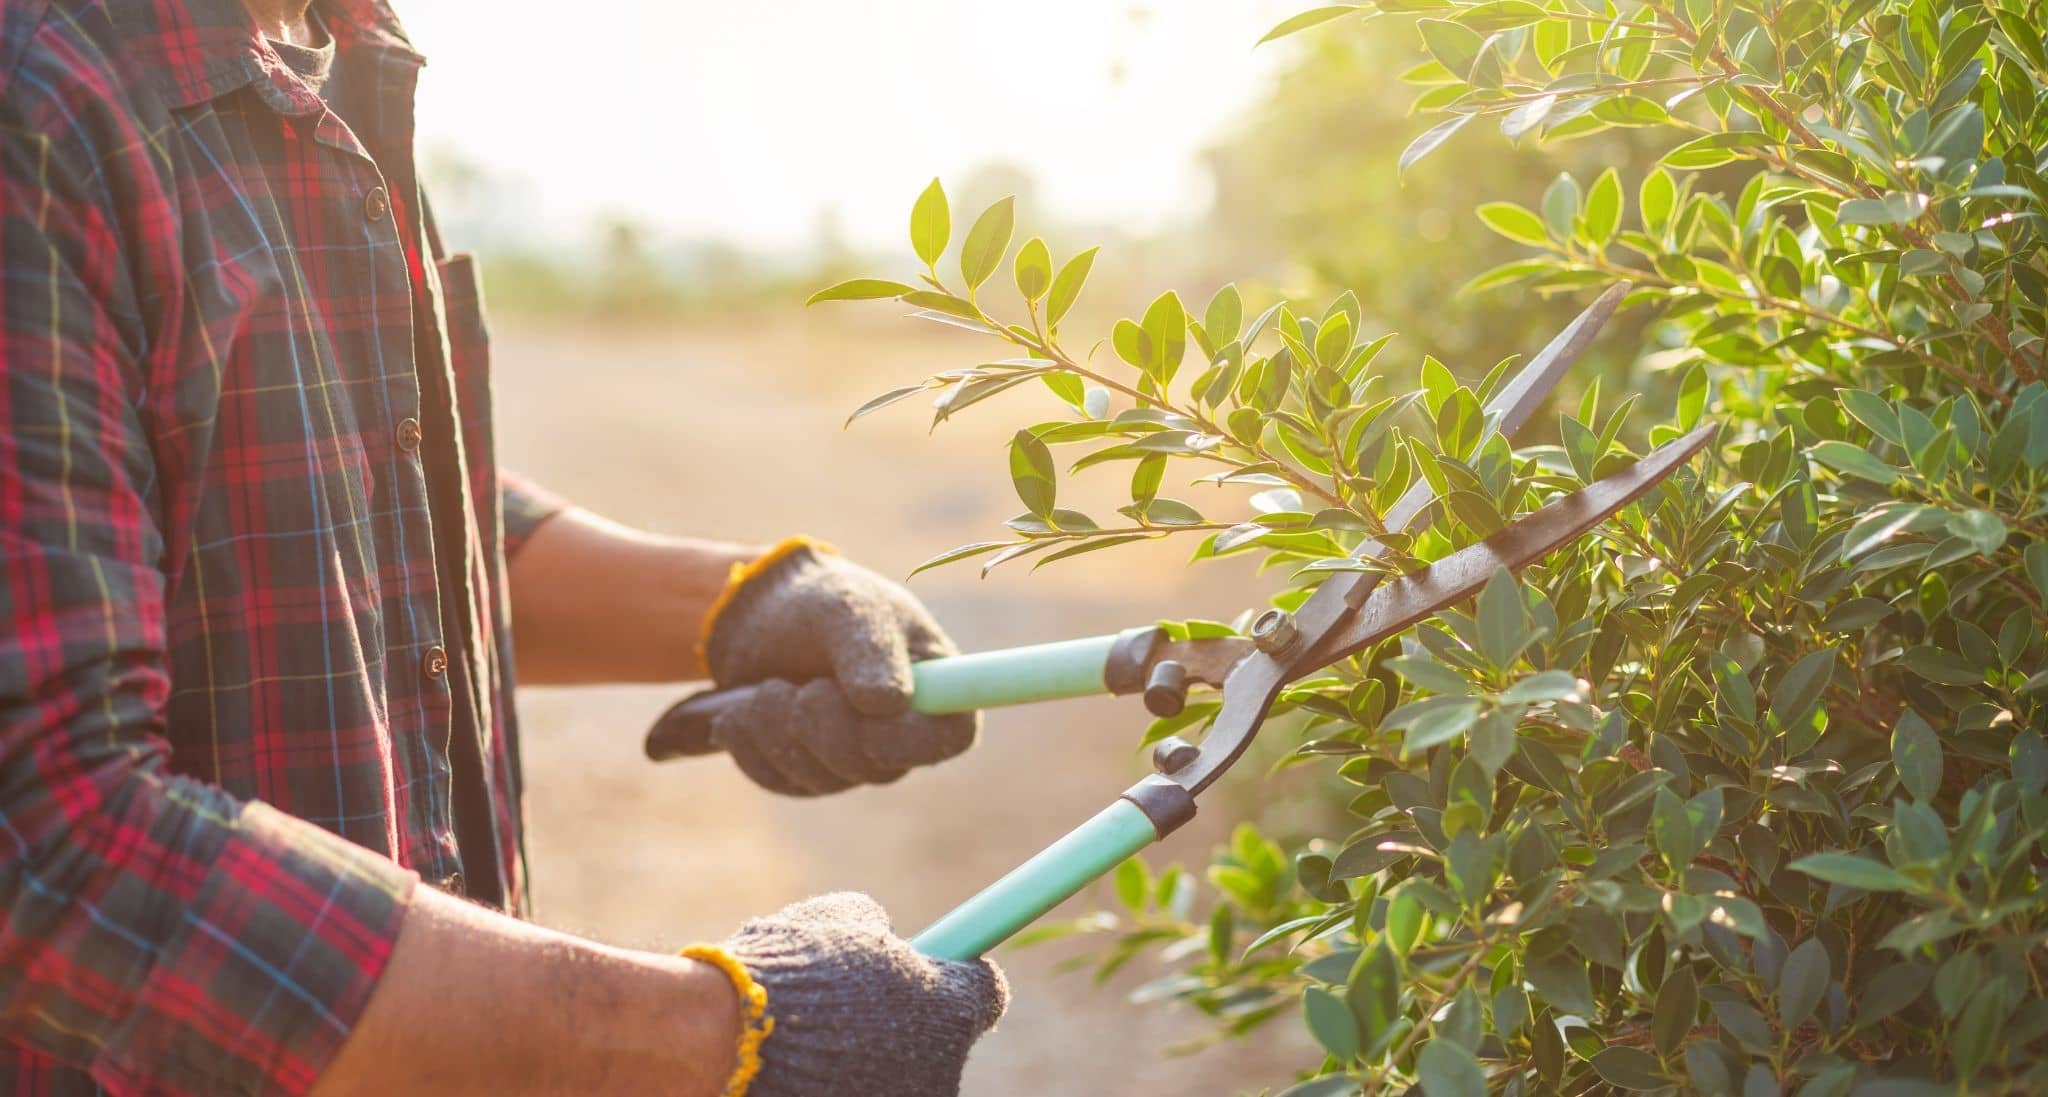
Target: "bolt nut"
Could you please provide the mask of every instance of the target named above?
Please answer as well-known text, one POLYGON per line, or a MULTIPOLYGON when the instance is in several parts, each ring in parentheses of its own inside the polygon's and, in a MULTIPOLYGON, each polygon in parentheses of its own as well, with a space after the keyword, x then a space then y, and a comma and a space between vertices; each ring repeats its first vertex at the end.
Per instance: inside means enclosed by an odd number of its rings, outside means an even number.
POLYGON ((1200 749, 1194 744, 1177 736, 1170 736, 1156 743, 1152 752, 1152 761, 1155 770, 1164 775, 1171 775, 1191 765, 1200 754, 1200 749))
POLYGON ((1251 624, 1250 635, 1257 650, 1270 656, 1280 656, 1293 648, 1299 639, 1299 629, 1290 613, 1278 609, 1268 609, 1251 624))

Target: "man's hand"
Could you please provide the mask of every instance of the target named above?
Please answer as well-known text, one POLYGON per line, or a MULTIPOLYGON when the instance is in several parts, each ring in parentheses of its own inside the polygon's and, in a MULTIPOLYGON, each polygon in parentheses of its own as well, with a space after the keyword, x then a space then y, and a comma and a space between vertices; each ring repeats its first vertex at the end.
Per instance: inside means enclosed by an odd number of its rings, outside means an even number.
POLYGON ((952 1097, 959 1092, 964 1063, 972 1044, 995 1024, 1007 1005, 1008 991, 1001 972, 986 960, 964 963, 922 957, 893 933, 883 908, 865 895, 838 893, 795 904, 774 915, 749 921, 723 947, 766 992, 766 1012, 773 1026, 760 1048, 759 1071, 746 1091, 749 1097, 810 1097, 822 1094, 858 1094, 864 1097, 952 1097))
POLYGON ((956 649, 919 601, 902 586, 807 542, 793 540, 748 566, 710 616, 704 658, 718 687, 755 685, 750 702, 723 711, 712 724, 712 736, 753 780, 772 791, 801 797, 836 792, 858 785, 893 781, 912 768, 958 755, 975 741, 978 714, 927 715, 911 711, 913 661, 954 653, 956 649))

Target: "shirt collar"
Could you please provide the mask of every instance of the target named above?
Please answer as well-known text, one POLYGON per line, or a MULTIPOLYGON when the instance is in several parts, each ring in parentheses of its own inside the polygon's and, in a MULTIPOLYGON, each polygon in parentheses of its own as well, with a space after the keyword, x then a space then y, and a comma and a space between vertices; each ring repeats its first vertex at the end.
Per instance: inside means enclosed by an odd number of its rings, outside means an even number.
MULTIPOLYGON (((305 86, 269 46, 241 0, 140 0, 112 6, 113 15, 136 59, 175 108, 190 107, 255 83, 265 102, 287 114, 310 114, 322 109, 318 96, 305 86)), ((321 14, 341 56, 368 50, 380 63, 416 68, 424 63, 385 0, 317 0, 321 14)))

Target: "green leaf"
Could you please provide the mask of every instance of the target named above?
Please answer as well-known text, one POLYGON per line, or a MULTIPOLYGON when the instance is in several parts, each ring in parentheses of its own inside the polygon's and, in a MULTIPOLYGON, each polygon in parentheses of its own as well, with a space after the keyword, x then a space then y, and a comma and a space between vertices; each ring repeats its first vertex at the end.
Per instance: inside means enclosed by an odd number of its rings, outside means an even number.
POLYGON ((1140 326, 1144 337, 1144 360, 1138 365, 1164 389, 1173 378, 1185 355, 1187 316, 1176 294, 1170 291, 1157 297, 1148 308, 1140 326))
POLYGON ((1432 127, 1416 138, 1402 153, 1397 164, 1397 174, 1405 175, 1409 168, 1432 152, 1458 130, 1468 123, 1474 115, 1457 115, 1432 127))
POLYGON ((1551 701, 1582 700, 1577 680, 1569 671, 1553 670, 1544 671, 1520 680, 1501 694, 1500 699, 1504 704, 1525 704, 1551 701))
POLYGON ((1560 1012, 1595 1018, 1600 1012, 1593 999, 1585 960, 1574 953, 1565 950, 1547 957, 1528 957, 1525 961, 1525 973, 1529 982, 1543 999, 1560 1012))
POLYGON ((1662 159, 1663 164, 1683 170, 1696 170, 1730 163, 1741 155, 1739 150, 1780 145, 1782 141, 1759 132, 1749 131, 1733 131, 1709 134, 1684 143, 1667 153, 1662 159))
POLYGON ((1547 247, 1550 241, 1542 220, 1529 210, 1510 202, 1489 202, 1478 207, 1477 214, 1483 222, 1501 236, 1516 242, 1539 247, 1547 247))
POLYGON ((1545 190, 1542 203, 1542 218, 1551 235, 1558 240, 1569 240, 1574 234, 1574 224, 1579 214, 1580 196, 1576 182, 1569 173, 1560 173, 1545 190))
POLYGON ((1345 997, 1365 1044, 1369 1046, 1390 1029, 1400 1016, 1401 962, 1389 947, 1383 942, 1365 950, 1355 967, 1345 997))
POLYGON ((912 569, 910 575, 915 575, 923 571, 999 549, 1018 545, 1018 542, 1006 541, 985 541, 970 544, 952 549, 929 558, 912 569))
POLYGON ((1777 989, 1777 1004, 1780 1020, 1787 1029, 1795 1028, 1807 1018, 1822 1000, 1831 977, 1831 964, 1827 953, 1818 938, 1810 938, 1792 951, 1782 966, 1777 989))
POLYGON ((1323 1049, 1342 1063, 1357 1058, 1359 1050, 1359 1027, 1343 1000, 1320 986, 1309 986, 1304 993, 1304 1007, 1308 1029, 1323 1049))
POLYGON ((1403 757, 1408 756, 1453 739, 1465 733, 1478 718, 1481 708, 1478 701, 1462 701, 1429 709, 1407 727, 1402 748, 1403 757))
POLYGON ((1243 322, 1241 297, 1234 284, 1226 284, 1213 295, 1205 311, 1202 323, 1205 331, 1217 347, 1221 349, 1237 339, 1243 322))
POLYGON ((1462 77, 1470 72, 1485 42, 1479 33, 1463 25, 1446 20, 1425 18, 1417 21, 1417 25, 1425 46, 1438 62, 1455 75, 1462 77))
POLYGON ((1651 833, 1660 852, 1673 871, 1682 872, 1704 844, 1703 837, 1695 834, 1686 804, 1667 788, 1660 787, 1655 794, 1651 820, 1651 833))
POLYGON ((1870 891, 1899 891, 1912 889, 1910 881, 1889 866, 1869 858, 1854 854, 1831 852, 1810 855, 1793 861, 1788 867, 1828 882, 1870 891))
POLYGON ((1620 225, 1624 202, 1617 172, 1610 166, 1596 180, 1587 194, 1583 222, 1586 238, 1595 249, 1604 248, 1613 238, 1620 225))
POLYGON ((1142 858, 1134 856, 1126 859, 1117 866, 1114 875, 1114 881, 1119 900, 1127 910, 1136 913, 1144 909, 1150 890, 1150 872, 1142 858))
POLYGON ((1678 430, 1689 431, 1698 424, 1706 409, 1709 393, 1708 375, 1703 364, 1697 362, 1688 368, 1681 381, 1677 405, 1678 430))
POLYGON ((1019 251, 1014 264, 1014 275, 1019 291, 1027 301, 1035 302, 1044 296, 1049 287, 1053 275, 1049 251, 1042 238, 1033 237, 1019 251))
POLYGON ((1827 440, 1818 443, 1810 451, 1813 457, 1836 472, 1888 486, 1902 480, 1902 473, 1865 450, 1846 442, 1827 440))
POLYGON ((1334 368, 1341 365, 1348 357, 1352 344, 1352 331, 1350 319, 1341 313, 1324 323, 1317 333, 1314 348, 1316 361, 1322 365, 1334 368))
POLYGON ((1033 570, 1061 560, 1150 538, 1155 535, 1141 533, 1128 533, 1085 540, 1047 555, 1034 564, 1033 570))
POLYGON ((1278 1097, 1354 1097, 1359 1091, 1359 1084, 1351 1078, 1343 1075, 1333 1075, 1309 1080, 1290 1087, 1281 1093, 1278 1097))
POLYGON ((1388 660, 1387 666, 1408 681, 1437 694, 1456 696, 1468 696, 1473 689, 1462 675, 1450 667, 1426 656, 1401 656, 1388 660))
POLYGON ((1855 1011, 1854 1029, 1862 1030, 1875 1024, 1915 1001, 1927 989, 1932 977, 1932 969, 1923 963, 1909 961, 1892 965, 1874 975, 1854 1001, 1855 1011))
POLYGON ((1878 437, 1895 444, 1903 443, 1899 414, 1894 405, 1875 394, 1862 390, 1844 388, 1837 395, 1844 409, 1878 437))
POLYGON ((1655 168, 1646 175, 1639 189, 1639 203, 1645 228, 1652 233, 1661 233, 1675 207, 1677 191, 1672 177, 1661 168, 1655 168))
POLYGON ((1416 1076, 1428 1097, 1486 1097, 1487 1085, 1485 1076, 1472 1052, 1448 1039, 1434 1039, 1424 1046, 1417 1057, 1416 1076))
POLYGON ((1980 553, 1988 556, 2002 548, 2009 535, 2009 531, 2001 516, 1988 510, 1977 508, 1949 515, 1946 525, 1948 532, 1967 541, 1980 553))
POLYGON ((1349 14, 1358 13, 1361 9, 1355 5, 1329 5, 1304 11, 1282 21, 1261 37, 1255 45, 1262 45, 1349 14))
POLYGON ((1154 454, 1141 459, 1134 470, 1130 494, 1134 502, 1148 502, 1155 498, 1162 481, 1167 458, 1165 454, 1154 454))
POLYGON ((1056 476, 1055 465, 1049 448, 1029 431, 1019 431, 1013 438, 1010 451, 1010 469, 1012 480, 1018 495, 1029 512, 1042 518, 1053 510, 1056 497, 1056 476))
POLYGON ((960 269, 969 291, 977 289, 988 280, 1001 263, 1012 237, 1014 225, 1014 196, 1004 196, 986 209, 970 229, 963 243, 960 258, 960 269))
POLYGON ((1924 803, 1932 799, 1940 787, 1943 765, 1941 745, 1932 727, 1909 707, 1900 714, 1890 739, 1893 763, 1902 783, 1917 801, 1924 803))
POLYGON ((1077 254, 1061 267, 1051 286, 1046 306, 1047 325, 1054 326, 1064 317, 1078 297, 1092 267, 1092 263, 1099 249, 1092 247, 1077 254))
POLYGON ((1591 1057, 1591 1064, 1603 1080, 1621 1089, 1633 1091, 1651 1091, 1669 1088, 1673 1081, 1662 1073, 1662 1067, 1656 1056, 1640 1049, 1623 1045, 1605 1047, 1591 1057))
POLYGON ((887 280, 867 278, 859 278, 841 282, 813 294, 807 301, 807 305, 830 301, 892 299, 913 291, 915 287, 887 280))
POLYGON ((1833 649, 1807 654, 1784 673, 1771 693, 1770 712, 1781 728, 1789 729, 1803 722, 1819 704, 1835 665, 1837 652, 1833 649))
POLYGON ((910 235, 914 251, 928 268, 934 266, 944 251, 950 239, 950 219, 948 203, 939 179, 934 178, 917 200, 913 208, 910 224, 910 235))
POLYGON ((1494 668, 1505 669, 1513 664, 1527 645, 1530 637, 1530 628, 1520 586, 1510 571, 1502 567, 1497 569, 1478 598, 1479 652, 1494 668))
POLYGON ((849 425, 860 417, 922 392, 928 391, 928 385, 920 384, 893 389, 867 401, 850 414, 843 425, 849 425))
POLYGON ((1742 671, 1741 666, 1728 656, 1720 652, 1711 652, 1708 657, 1714 673, 1717 705, 1723 713, 1734 716, 1745 723, 1754 724, 1758 714, 1756 706, 1756 690, 1742 671))
POLYGON ((1973 1079, 1986 1064, 2005 1024, 2005 1005, 2000 994, 1986 990, 1975 995, 1964 1008, 1953 1029, 1953 1051, 1958 1075, 1965 1080, 1973 1079))
POLYGON ((1868 225, 1879 226, 1908 223, 1918 219, 1928 203, 1926 195, 1891 192, 1878 199, 1853 199, 1842 203, 1837 213, 1838 224, 1847 225, 1868 225))
POLYGON ((1652 1019, 1653 1041, 1659 1054, 1668 1057, 1676 1053, 1693 1026, 1697 1017, 1699 1003, 1696 980, 1690 967, 1681 967, 1666 978, 1657 992, 1652 1019))

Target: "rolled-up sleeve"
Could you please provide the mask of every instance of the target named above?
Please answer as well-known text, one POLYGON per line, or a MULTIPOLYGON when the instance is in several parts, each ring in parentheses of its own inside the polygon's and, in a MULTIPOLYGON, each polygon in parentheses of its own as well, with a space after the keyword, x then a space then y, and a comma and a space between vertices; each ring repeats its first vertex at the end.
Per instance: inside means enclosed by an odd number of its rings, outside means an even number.
POLYGON ((504 516, 504 551, 509 560, 540 526, 569 506, 563 498, 510 471, 500 470, 499 480, 501 500, 504 516))
POLYGON ((239 801, 215 786, 171 774, 167 765, 164 553, 151 445, 136 408, 146 382, 146 325, 91 154, 64 133, 27 123, 0 104, 0 965, 0 1037, 88 1071, 112 1093, 302 1093, 344 1042, 389 957, 417 878, 391 861, 260 803, 239 801))

